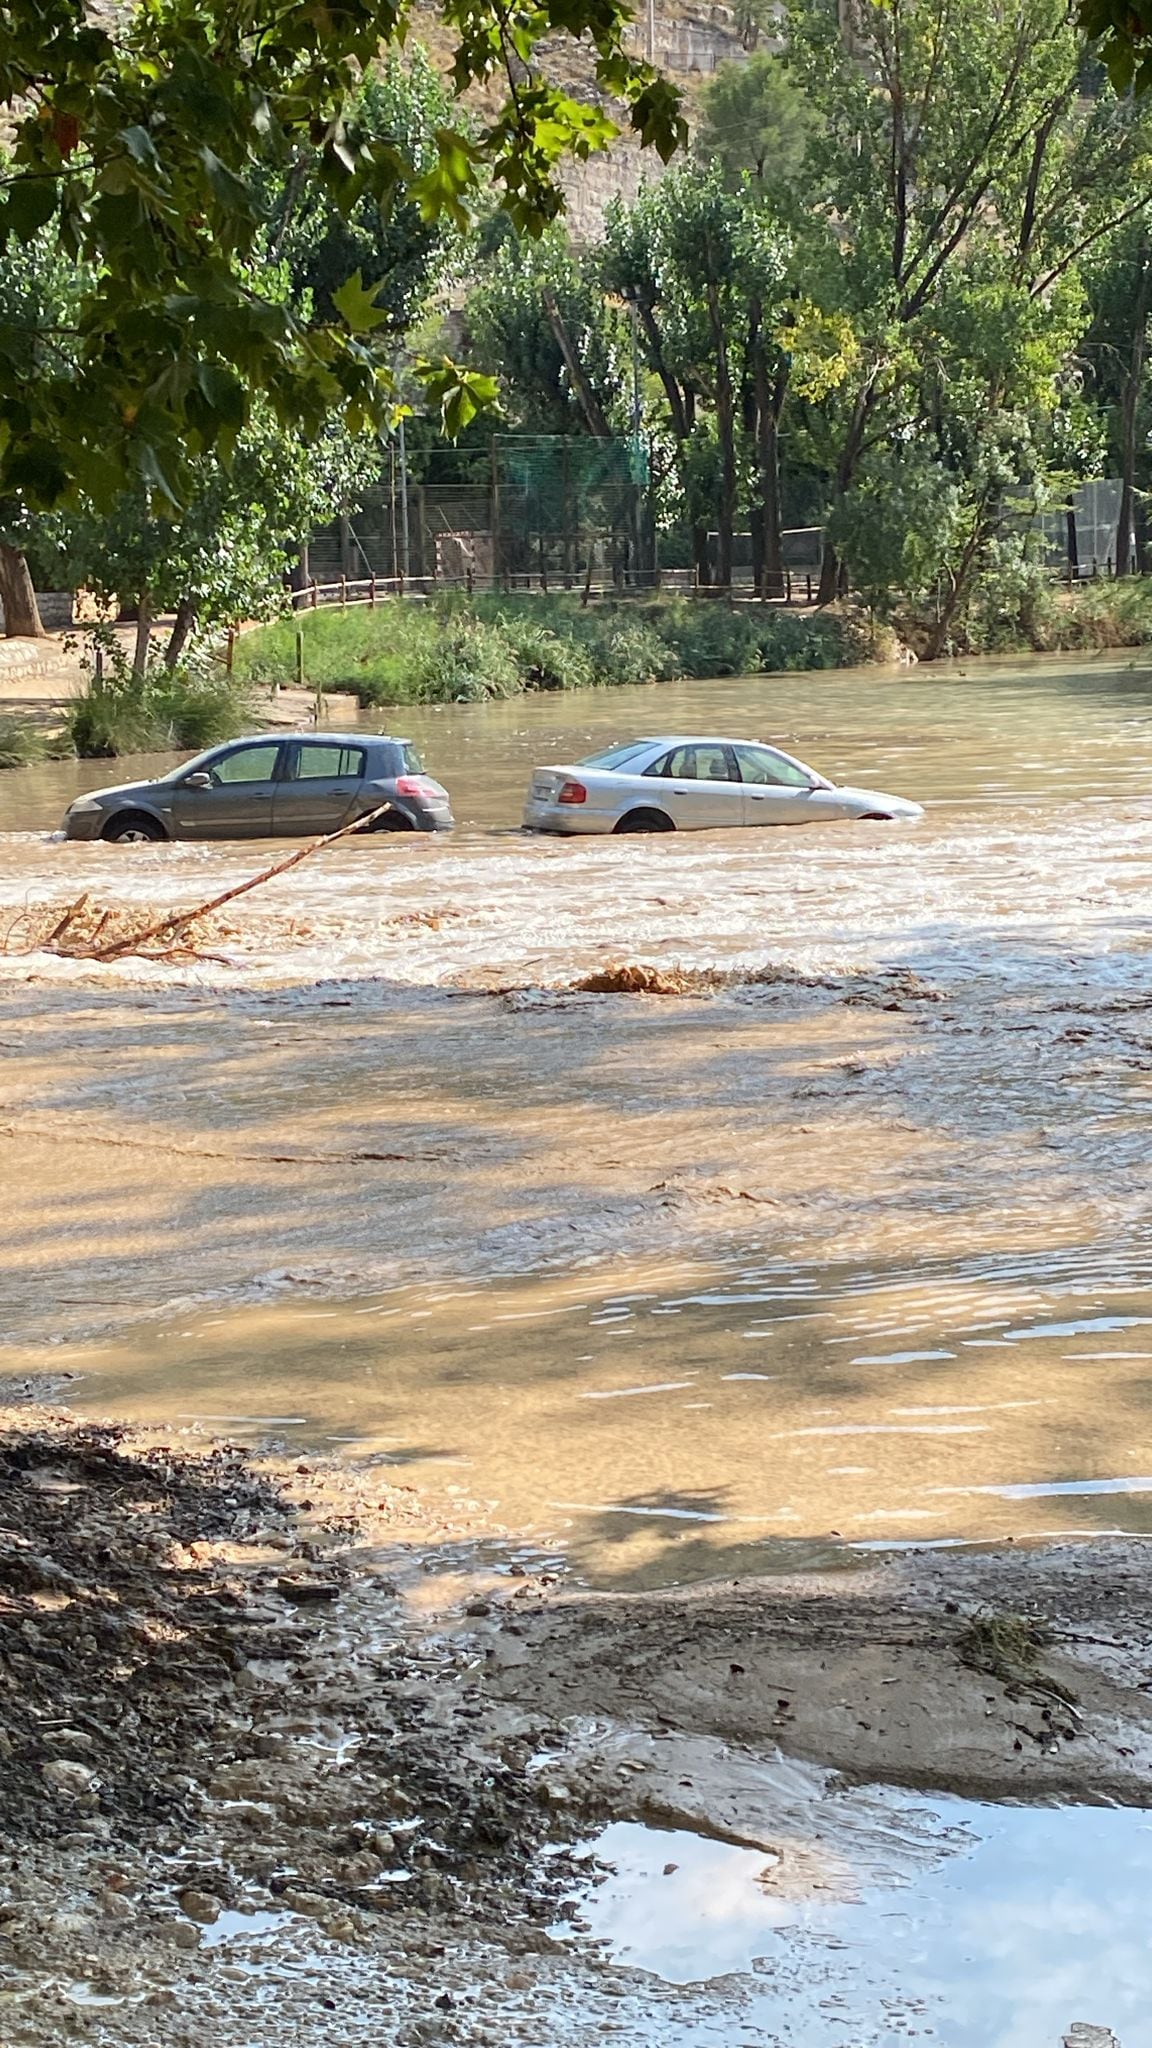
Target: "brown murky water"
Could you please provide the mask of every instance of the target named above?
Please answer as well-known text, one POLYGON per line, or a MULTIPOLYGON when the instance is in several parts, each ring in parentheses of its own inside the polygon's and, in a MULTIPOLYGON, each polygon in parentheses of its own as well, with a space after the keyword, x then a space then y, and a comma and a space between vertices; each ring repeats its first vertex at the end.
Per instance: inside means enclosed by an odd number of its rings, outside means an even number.
MULTIPOLYGON (((485 1505, 494 1524, 566 1545, 587 1576, 616 1585, 771 1569, 887 1545, 1152 1527, 1152 1301, 1147 1167, 1152 841, 1152 672, 1116 662, 743 680, 404 714, 401 724, 452 788, 463 829, 449 842, 376 841, 333 851, 252 900, 227 961, 181 970, 0 959, 11 1216, 7 1256, 13 1367, 82 1369, 79 1406, 331 1442, 485 1505), (529 842, 513 830, 530 766, 656 726, 771 736, 830 773, 925 800, 922 825, 675 836, 663 841, 529 842), (530 995, 462 1003, 458 991, 555 981, 620 958, 795 969, 822 987, 680 1005, 530 995), (886 1001, 884 974, 912 969, 934 999, 886 1001)), ((95 764, 4 777, 0 903, 63 898, 83 887, 143 902, 193 901, 262 864, 267 849, 71 847, 45 837, 71 790, 110 779, 95 764)))
MULTIPOLYGON (((978 661, 943 669, 878 669, 716 680, 523 698, 481 705, 402 708, 388 715, 363 714, 363 727, 400 732, 420 745, 430 769, 449 783, 459 824, 467 831, 515 828, 533 766, 552 760, 569 762, 616 740, 654 732, 724 732, 769 740, 797 753, 833 778, 909 794, 918 800, 1047 803, 1057 796, 1116 800, 1152 792, 1152 667, 1142 654, 999 664, 978 661)), ((8 831, 52 831, 70 798, 84 790, 164 772, 177 756, 139 756, 112 762, 55 762, 4 776, 0 788, 0 826, 8 831)))
POLYGON ((499 1525, 566 1549, 583 1576, 619 1587, 804 1566, 893 1544, 1152 1529, 1152 1254, 1056 1254, 1025 1259, 978 1257, 924 1269, 796 1267, 747 1242, 723 1260, 442 1288, 404 1287, 361 1298, 214 1310, 206 1305, 62 1358, 95 1376, 75 1391, 76 1406, 239 1434, 338 1445, 429 1493, 481 1501, 499 1525))

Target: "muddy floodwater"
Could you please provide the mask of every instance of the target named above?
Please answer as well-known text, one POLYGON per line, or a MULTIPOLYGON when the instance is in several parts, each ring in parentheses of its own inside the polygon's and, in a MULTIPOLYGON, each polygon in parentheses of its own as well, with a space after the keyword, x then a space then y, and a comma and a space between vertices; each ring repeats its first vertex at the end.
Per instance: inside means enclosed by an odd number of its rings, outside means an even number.
POLYGON ((340 846, 246 899, 203 962, 101 966, 21 951, 19 913, 89 892, 101 903, 192 905, 261 867, 266 846, 72 846, 50 836, 71 793, 137 771, 132 763, 40 767, 0 782, 0 914, 12 927, 0 965, 7 1365, 14 1375, 70 1374, 78 1408, 346 1447, 569 1556, 588 1580, 618 1587, 858 1558, 877 1547, 1152 1527, 1152 1306, 1147 1114, 1152 1058, 1152 673, 1139 661, 743 679, 403 713, 394 721, 452 790, 461 829, 449 840, 382 838, 340 846), (577 842, 528 840, 515 830, 530 767, 652 730, 726 732, 775 740, 829 774, 923 800, 924 821, 577 842), (723 970, 725 985, 672 999, 572 992, 572 982, 614 961, 723 970))

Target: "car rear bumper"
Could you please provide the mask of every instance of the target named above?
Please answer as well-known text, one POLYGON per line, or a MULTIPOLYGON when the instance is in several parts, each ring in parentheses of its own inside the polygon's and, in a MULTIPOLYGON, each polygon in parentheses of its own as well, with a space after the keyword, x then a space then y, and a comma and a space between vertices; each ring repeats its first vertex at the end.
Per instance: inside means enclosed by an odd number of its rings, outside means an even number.
POLYGON ((615 807, 610 812, 591 805, 563 805, 553 802, 529 800, 524 807, 522 825, 523 830, 568 835, 610 833, 616 824, 619 813, 615 807))
POLYGON ((450 831, 454 828, 455 822, 453 815, 449 809, 415 808, 409 813, 416 830, 433 833, 450 831))

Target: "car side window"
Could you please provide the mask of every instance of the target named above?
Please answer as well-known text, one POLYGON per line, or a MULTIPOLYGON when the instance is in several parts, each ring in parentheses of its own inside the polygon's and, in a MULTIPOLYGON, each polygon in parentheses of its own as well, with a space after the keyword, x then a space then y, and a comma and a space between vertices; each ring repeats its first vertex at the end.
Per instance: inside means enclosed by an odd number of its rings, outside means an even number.
POLYGON ((659 758, 643 771, 645 776, 693 779, 696 774, 696 748, 689 746, 684 746, 673 749, 659 758))
POLYGON ((811 778, 801 768, 769 750, 748 745, 737 745, 734 750, 741 780, 747 784, 799 787, 811 787, 811 778))
POLYGON ((737 777, 732 763, 729 749, 722 745, 700 745, 695 748, 695 779, 707 781, 730 782, 737 777))
POLYGON ((272 779, 280 749, 278 742, 241 749, 226 756, 212 764, 210 771, 213 783, 227 785, 268 781, 272 779))
POLYGON ((678 779, 731 782, 738 779, 729 748, 721 744, 699 744, 674 748, 644 771, 646 776, 660 776, 678 779))
POLYGON ((298 781, 312 779, 361 779, 364 773, 365 754, 363 749, 331 744, 305 742, 296 748, 293 778, 298 781))

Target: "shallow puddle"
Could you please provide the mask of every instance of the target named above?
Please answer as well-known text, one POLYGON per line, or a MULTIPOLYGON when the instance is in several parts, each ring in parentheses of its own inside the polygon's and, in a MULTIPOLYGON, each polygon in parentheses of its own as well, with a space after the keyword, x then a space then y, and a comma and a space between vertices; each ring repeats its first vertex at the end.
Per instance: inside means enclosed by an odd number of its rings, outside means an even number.
POLYGON ((579 1895, 579 1920, 615 1959, 680 1984, 751 1971, 754 1989, 733 2040, 787 2042, 790 2048, 863 2047, 919 2037, 943 2048, 1054 2048, 1074 2019, 1112 2027, 1127 2048, 1147 2043, 1152 2005, 1152 1959, 1147 1904, 1152 1878, 1152 1816, 1136 1809, 1011 1807, 875 1792, 890 1806, 894 1834, 911 1823, 936 1845, 932 1866, 910 1875, 871 1871, 853 1897, 851 1881, 789 1882, 795 1844, 782 1843, 779 1857, 675 1832, 618 1822, 587 1847, 611 1871, 579 1895))
POLYGON ((824 1564, 896 1545, 1152 1529, 1152 1251, 1128 1244, 1109 1254, 1064 1251, 864 1268, 793 1264, 746 1243, 723 1261, 580 1272, 434 1288, 405 1287, 350 1301, 309 1301, 290 1288, 278 1303, 185 1313, 91 1346, 59 1347, 54 1358, 89 1375, 70 1395, 74 1407, 337 1448, 436 1498, 478 1503, 493 1522, 563 1545, 577 1571, 594 1583, 633 1586, 824 1564))

